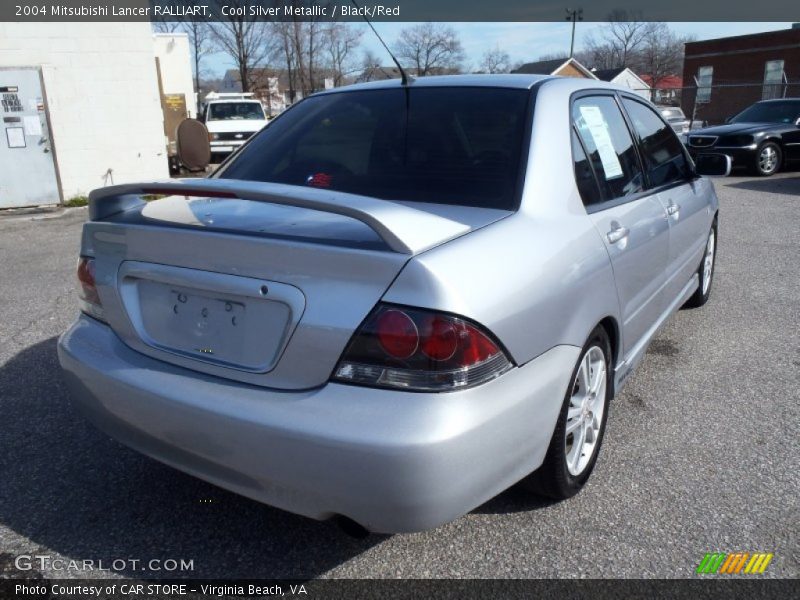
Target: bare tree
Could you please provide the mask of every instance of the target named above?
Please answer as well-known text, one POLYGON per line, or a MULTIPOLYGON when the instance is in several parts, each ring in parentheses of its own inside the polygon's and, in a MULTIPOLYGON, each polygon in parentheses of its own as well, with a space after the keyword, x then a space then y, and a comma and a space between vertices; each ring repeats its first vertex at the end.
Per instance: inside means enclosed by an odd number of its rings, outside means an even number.
POLYGON ((173 33, 180 29, 181 25, 181 22, 176 20, 167 20, 163 17, 154 17, 151 23, 152 30, 156 33, 173 33))
POLYGON ((287 79, 290 103, 295 101, 297 94, 297 57, 294 50, 293 33, 294 24, 291 22, 276 22, 271 24, 271 31, 278 44, 277 53, 285 69, 287 79))
POLYGON ((604 69, 630 66, 632 61, 637 57, 637 53, 644 43, 652 24, 641 20, 641 13, 637 11, 629 12, 625 10, 618 9, 611 12, 608 17, 608 21, 599 39, 592 35, 588 36, 585 42, 586 50, 580 54, 584 59, 589 61, 589 66, 604 69))
POLYGON ((212 41, 212 33, 207 23, 193 20, 188 20, 183 24, 183 29, 187 34, 194 64, 195 89, 199 94, 200 86, 201 70, 200 65, 203 57, 213 52, 214 48, 212 41))
POLYGON ((332 72, 335 86, 342 85, 344 78, 357 70, 354 58, 355 51, 359 46, 363 31, 355 28, 345 23, 334 23, 328 25, 324 33, 330 67, 332 72))
MULTIPOLYGON (((228 16, 209 24, 211 32, 221 51, 227 54, 234 62, 239 73, 243 93, 248 92, 253 85, 253 69, 261 64, 275 51, 274 38, 268 35, 268 29, 265 22, 248 20, 247 16, 228 16)), ((225 0, 229 7, 242 9, 242 13, 246 14, 247 0, 225 0)))
POLYGON ((358 82, 366 82, 391 77, 390 73, 384 71, 380 60, 375 53, 368 49, 363 52, 361 63, 361 72, 358 78, 358 82))
POLYGON ((446 72, 450 70, 459 70, 465 55, 460 41, 454 29, 439 23, 423 23, 403 30, 394 45, 399 59, 413 66, 417 75, 422 76, 446 72))
POLYGON ((652 23, 649 28, 637 61, 637 68, 643 73, 651 76, 651 100, 655 100, 657 85, 663 78, 679 71, 682 67, 684 54, 684 43, 690 39, 675 35, 665 23, 652 23))
POLYGON ((488 50, 484 53, 480 65, 481 72, 492 74, 501 73, 508 73, 510 69, 510 57, 508 53, 500 49, 497 45, 495 48, 488 50))

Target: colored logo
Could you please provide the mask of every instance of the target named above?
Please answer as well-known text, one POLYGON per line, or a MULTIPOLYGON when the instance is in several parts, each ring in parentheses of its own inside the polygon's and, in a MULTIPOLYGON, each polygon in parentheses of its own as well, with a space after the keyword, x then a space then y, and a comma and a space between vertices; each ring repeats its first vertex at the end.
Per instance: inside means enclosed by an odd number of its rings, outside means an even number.
POLYGON ((772 553, 753 553, 741 552, 739 553, 706 553, 696 570, 696 574, 763 574, 774 556, 772 553))
POLYGON ((320 172, 310 175, 306 178, 306 184, 313 187, 322 188, 329 188, 331 184, 332 180, 331 176, 325 173, 320 172))

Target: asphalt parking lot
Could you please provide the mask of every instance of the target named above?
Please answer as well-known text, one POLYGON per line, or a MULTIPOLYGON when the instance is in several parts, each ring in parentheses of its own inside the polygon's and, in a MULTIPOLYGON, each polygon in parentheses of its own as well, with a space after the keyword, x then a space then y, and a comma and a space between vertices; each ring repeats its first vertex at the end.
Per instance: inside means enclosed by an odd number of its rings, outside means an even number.
POLYGON ((56 356, 56 338, 76 316, 74 269, 85 208, 47 219, 0 217, 0 576, 72 577, 109 574, 35 568, 22 574, 14 565, 17 555, 37 555, 109 563, 116 559, 192 559, 193 571, 167 572, 127 567, 115 574, 126 577, 274 578, 357 577, 691 577, 705 552, 771 552, 776 555, 763 577, 800 577, 800 418, 800 171, 765 179, 735 177, 717 183, 721 206, 718 264, 711 301, 702 309, 679 312, 656 337, 641 368, 611 406, 605 443, 592 480, 582 493, 565 503, 544 503, 515 487, 451 524, 426 533, 353 539, 331 524, 308 520, 231 494, 141 456, 93 429, 73 407, 63 386, 56 356))

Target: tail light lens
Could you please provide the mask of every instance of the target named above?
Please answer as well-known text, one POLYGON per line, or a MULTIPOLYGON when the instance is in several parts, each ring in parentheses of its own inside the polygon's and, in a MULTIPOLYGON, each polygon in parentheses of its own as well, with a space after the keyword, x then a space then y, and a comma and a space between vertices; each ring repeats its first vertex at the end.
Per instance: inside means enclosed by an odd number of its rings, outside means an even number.
POLYGON ((93 258, 85 257, 80 257, 78 261, 77 270, 77 276, 79 284, 79 301, 81 310, 85 313, 100 320, 104 320, 104 313, 100 299, 97 291, 95 279, 95 262, 93 258))
POLYGON ((455 316, 424 310, 381 304, 370 315, 354 336, 335 369, 333 380, 377 387, 400 388, 412 391, 450 391, 475 386, 495 378, 510 369, 513 365, 501 347, 480 326, 455 316))

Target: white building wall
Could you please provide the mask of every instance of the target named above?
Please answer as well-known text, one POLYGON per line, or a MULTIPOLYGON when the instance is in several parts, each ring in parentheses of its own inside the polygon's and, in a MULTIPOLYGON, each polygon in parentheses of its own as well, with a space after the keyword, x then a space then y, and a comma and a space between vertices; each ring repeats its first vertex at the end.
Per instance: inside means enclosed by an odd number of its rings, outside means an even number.
POLYGON ((41 66, 64 199, 83 194, 107 184, 146 180, 168 178, 168 165, 155 66, 152 35, 149 23, 67 23, 38 22, 34 23, 0 23, 0 66, 41 66))
POLYGON ((197 117, 197 103, 194 88, 191 54, 187 33, 159 33, 153 35, 154 41, 155 56, 159 59, 164 94, 185 94, 186 104, 189 117, 197 117))
POLYGON ((627 88, 646 99, 650 99, 650 87, 627 69, 621 72, 618 76, 613 79, 612 83, 627 88))

